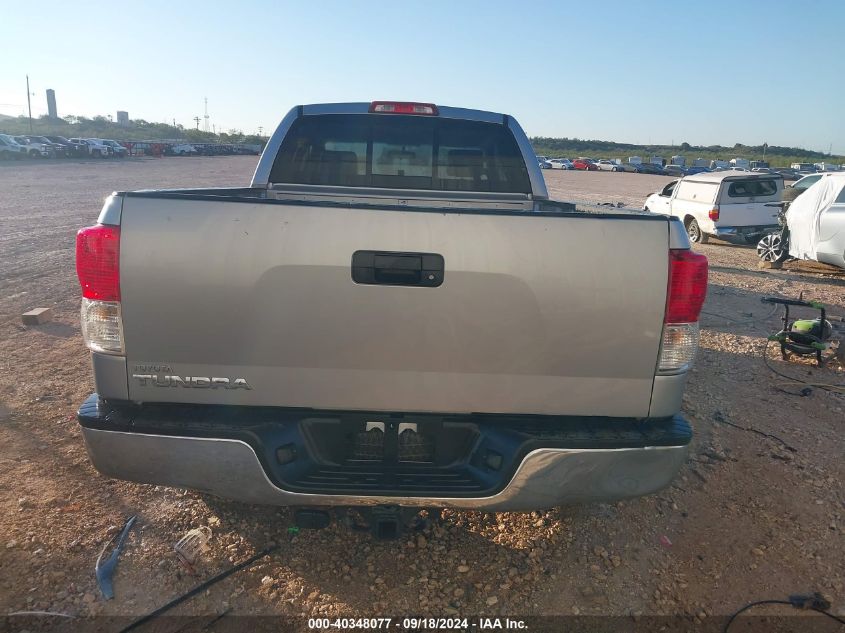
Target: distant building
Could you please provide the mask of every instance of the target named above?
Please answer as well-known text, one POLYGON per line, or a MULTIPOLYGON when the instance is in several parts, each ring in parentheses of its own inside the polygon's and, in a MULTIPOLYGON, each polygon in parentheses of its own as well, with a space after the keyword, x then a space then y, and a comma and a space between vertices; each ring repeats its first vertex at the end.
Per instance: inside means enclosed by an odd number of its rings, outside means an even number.
POLYGON ((117 125, 129 125, 129 116, 127 111, 117 111, 117 125))
POLYGON ((55 96, 55 91, 52 89, 47 89, 46 92, 48 115, 51 119, 56 119, 58 118, 56 101, 55 96))

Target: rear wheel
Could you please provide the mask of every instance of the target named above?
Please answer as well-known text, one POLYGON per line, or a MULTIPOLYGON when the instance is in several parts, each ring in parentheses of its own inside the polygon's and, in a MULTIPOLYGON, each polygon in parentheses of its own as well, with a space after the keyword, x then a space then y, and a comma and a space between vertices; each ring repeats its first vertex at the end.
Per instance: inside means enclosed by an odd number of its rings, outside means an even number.
POLYGON ((34 149, 29 151, 29 156, 32 158, 38 158, 40 157, 40 153, 36 150, 34 149))
POLYGON ((764 236, 757 244, 757 253, 762 261, 775 263, 781 263, 787 259, 788 255, 788 243, 781 233, 771 233, 764 236))
POLYGON ((708 237, 700 228, 700 227, 694 218, 690 218, 686 224, 687 233, 691 242, 696 243, 707 243, 708 237))

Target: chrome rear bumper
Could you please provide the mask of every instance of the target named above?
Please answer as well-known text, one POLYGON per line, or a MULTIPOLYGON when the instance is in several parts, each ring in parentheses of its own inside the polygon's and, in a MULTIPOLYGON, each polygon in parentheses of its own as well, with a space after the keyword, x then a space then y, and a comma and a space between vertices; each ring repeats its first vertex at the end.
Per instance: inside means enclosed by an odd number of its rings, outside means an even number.
POLYGON ((584 502, 606 502, 653 493, 669 484, 686 459, 687 446, 665 446, 607 449, 536 449, 527 454, 506 486, 495 495, 475 498, 443 498, 314 494, 286 491, 270 481, 252 446, 240 440, 177 436, 105 430, 81 427, 88 452, 97 470, 107 476, 138 482, 194 489, 241 502, 288 506, 343 506, 393 504, 412 507, 438 507, 471 509, 487 511, 521 510, 526 511, 584 502))

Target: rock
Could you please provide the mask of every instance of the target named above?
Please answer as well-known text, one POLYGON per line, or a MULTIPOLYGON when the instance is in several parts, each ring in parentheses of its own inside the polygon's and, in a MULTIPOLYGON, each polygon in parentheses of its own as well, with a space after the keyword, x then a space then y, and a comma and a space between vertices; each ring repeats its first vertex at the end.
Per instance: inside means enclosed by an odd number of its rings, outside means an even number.
POLYGON ((543 518, 539 518, 541 519, 536 520, 534 524, 535 527, 544 527, 545 525, 545 521, 543 518))
POLYGON ((273 580, 268 574, 261 579, 261 584, 265 586, 272 584, 273 580))
POLYGON ((9 540, 6 544, 6 549, 11 549, 15 548, 18 544, 17 540, 11 539, 13 540, 9 540))
POLYGON ((579 607, 575 606, 574 605, 571 609, 573 615, 578 615, 580 614, 580 610, 579 607))
POLYGON ((470 571, 470 567, 466 565, 459 565, 457 568, 458 573, 467 573, 470 571))
POLYGON ((22 314, 21 318, 24 325, 38 325, 49 322, 53 317, 53 312, 52 308, 37 308, 22 314))
POLYGON ((498 597, 496 596, 491 596, 486 599, 486 603, 487 607, 496 605, 498 602, 498 597))
POLYGON ((417 536, 416 547, 421 549, 426 547, 427 545, 427 540, 425 536, 421 534, 417 536))
POLYGON ((507 572, 508 577, 511 578, 518 576, 518 569, 515 567, 510 567, 507 572))
POLYGON ((782 262, 768 262, 760 260, 757 265, 758 269, 762 270, 771 269, 782 269, 783 267, 782 262))
POLYGON ((83 595, 83 602, 90 605, 96 601, 96 596, 92 593, 88 592, 83 595))
POLYGON ((753 555, 758 556, 763 556, 764 554, 763 550, 757 547, 751 549, 751 551, 753 555))

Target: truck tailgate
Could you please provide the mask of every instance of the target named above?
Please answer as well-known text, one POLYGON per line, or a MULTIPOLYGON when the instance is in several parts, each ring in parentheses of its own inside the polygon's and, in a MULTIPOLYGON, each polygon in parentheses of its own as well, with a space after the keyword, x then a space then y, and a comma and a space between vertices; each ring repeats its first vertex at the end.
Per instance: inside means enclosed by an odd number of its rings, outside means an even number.
POLYGON ((629 216, 468 213, 305 205, 267 201, 230 201, 129 194, 123 204, 120 255, 122 308, 130 398, 134 401, 256 405, 351 410, 513 413, 607 416, 647 416, 660 341, 667 285, 668 221, 658 216, 629 216), (358 251, 432 253, 444 257, 443 282, 437 288, 357 284, 351 276, 352 257, 358 251))
POLYGON ((722 202, 719 206, 720 211, 719 220, 714 224, 718 227, 767 226, 772 226, 777 224, 778 207, 768 206, 763 202, 748 202, 730 203, 722 202))

